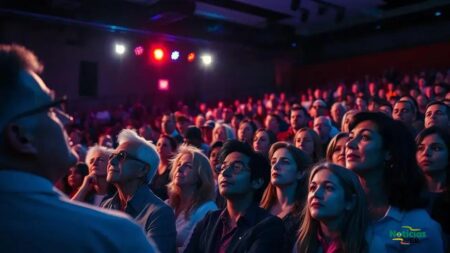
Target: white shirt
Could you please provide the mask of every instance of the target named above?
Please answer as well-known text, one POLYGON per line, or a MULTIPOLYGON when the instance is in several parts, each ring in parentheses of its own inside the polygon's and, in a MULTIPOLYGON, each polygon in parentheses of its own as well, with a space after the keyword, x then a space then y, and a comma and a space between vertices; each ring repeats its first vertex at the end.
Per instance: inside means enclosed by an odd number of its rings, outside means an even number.
POLYGON ((76 201, 72 201, 54 187, 50 181, 45 178, 33 174, 10 170, 0 170, 0 248, 2 253, 17 252, 45 252, 49 253, 58 252, 72 253, 97 252, 156 252, 152 243, 148 241, 141 228, 125 215, 111 211, 107 211, 76 201))
POLYGON ((178 252, 183 252, 189 242, 192 233, 197 223, 203 219, 206 214, 210 211, 214 211, 218 209, 214 201, 208 201, 199 206, 196 210, 193 210, 190 217, 188 218, 185 217, 185 213, 183 212, 179 214, 176 220, 176 224, 177 236, 176 241, 178 252))

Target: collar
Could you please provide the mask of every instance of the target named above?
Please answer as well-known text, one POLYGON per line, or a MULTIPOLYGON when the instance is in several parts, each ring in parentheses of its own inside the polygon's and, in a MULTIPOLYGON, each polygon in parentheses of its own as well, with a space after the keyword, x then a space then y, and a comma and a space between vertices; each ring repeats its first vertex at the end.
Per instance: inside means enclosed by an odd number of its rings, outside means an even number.
MULTIPOLYGON (((244 215, 243 215, 238 218, 237 224, 238 226, 246 224, 250 226, 252 226, 256 224, 258 220, 258 212, 261 208, 254 202, 252 202, 250 206, 245 210, 244 215)), ((227 208, 225 208, 221 213, 219 217, 220 220, 225 224, 227 224, 227 222, 230 218, 227 208)))
POLYGON ((390 219, 389 218, 393 219, 397 221, 401 221, 403 219, 404 213, 399 209, 395 207, 390 205, 386 213, 378 222, 380 222, 386 219, 390 219))
MULTIPOLYGON (((155 203, 157 198, 151 191, 147 185, 142 185, 138 187, 138 188, 131 198, 127 203, 125 212, 129 214, 134 217, 135 216, 141 212, 149 203, 155 203)), ((112 200, 113 205, 120 207, 120 201, 118 193, 115 193, 112 200)))
POLYGON ((60 191, 55 188, 50 180, 41 176, 25 172, 13 170, 0 170, 0 192, 17 193, 42 193, 58 195, 63 195, 60 191))

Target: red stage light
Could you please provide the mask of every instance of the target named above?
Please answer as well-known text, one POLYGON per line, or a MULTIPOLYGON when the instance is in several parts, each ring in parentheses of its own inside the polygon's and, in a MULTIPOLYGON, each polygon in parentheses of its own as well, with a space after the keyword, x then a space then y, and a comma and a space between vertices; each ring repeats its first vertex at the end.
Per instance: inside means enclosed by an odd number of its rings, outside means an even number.
POLYGON ((187 59, 190 63, 191 62, 194 61, 196 56, 195 53, 192 52, 188 54, 187 59))
POLYGON ((163 50, 164 49, 158 48, 157 48, 153 50, 153 56, 155 60, 159 61, 163 60, 165 54, 163 50))

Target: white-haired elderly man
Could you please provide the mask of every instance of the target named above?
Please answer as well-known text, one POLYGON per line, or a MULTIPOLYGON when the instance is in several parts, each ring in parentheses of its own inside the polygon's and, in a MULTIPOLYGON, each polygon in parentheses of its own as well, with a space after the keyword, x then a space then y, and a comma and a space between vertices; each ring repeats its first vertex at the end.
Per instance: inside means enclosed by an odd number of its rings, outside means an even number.
POLYGON ((326 150, 329 142, 339 131, 334 127, 332 125, 331 119, 327 116, 320 116, 316 118, 315 117, 313 124, 313 129, 319 136, 322 144, 323 150, 326 150))
POLYGON ((69 119, 60 106, 66 99, 55 99, 54 94, 37 74, 41 67, 35 55, 24 47, 16 45, 0 45, 0 93, 2 97, 0 101, 0 178, 0 249, 1 253, 24 252, 70 253, 93 252, 105 253, 120 252, 154 252, 153 248, 138 225, 121 213, 109 212, 77 202, 71 201, 54 187, 53 183, 62 178, 76 161, 76 157, 70 148, 63 124, 68 123, 69 119))
POLYGON ((82 184, 78 190, 71 199, 89 203, 98 206, 109 196, 112 194, 111 187, 113 188, 111 184, 106 181, 108 161, 110 156, 113 152, 113 150, 99 145, 94 146, 90 147, 87 153, 85 161, 87 165, 89 170, 89 174, 85 177, 82 184))
POLYGON ((154 241, 159 249, 161 253, 171 252, 175 252, 176 238, 175 217, 172 209, 154 194, 147 185, 151 180, 155 174, 159 164, 160 159, 155 147, 152 143, 147 141, 132 130, 123 129, 118 136, 118 141, 119 145, 112 154, 109 159, 107 174, 107 181, 115 185, 117 192, 114 196, 106 200, 102 203, 102 207, 110 209, 121 210, 133 217, 137 223, 143 227, 148 237, 154 241))

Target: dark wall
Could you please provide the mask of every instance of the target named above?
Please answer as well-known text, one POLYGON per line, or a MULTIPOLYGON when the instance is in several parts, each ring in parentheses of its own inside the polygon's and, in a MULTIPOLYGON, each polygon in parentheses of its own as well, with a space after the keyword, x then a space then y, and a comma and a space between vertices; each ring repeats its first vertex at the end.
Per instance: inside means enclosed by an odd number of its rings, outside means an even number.
MULTIPOLYGON (((201 101, 207 102, 222 99, 244 98, 249 95, 258 95, 268 91, 274 83, 275 66, 270 56, 262 56, 256 50, 236 47, 230 48, 210 44, 208 49, 215 53, 215 63, 208 69, 203 68, 197 64, 179 63, 153 64, 146 56, 136 57, 131 51, 125 57, 118 57, 113 52, 113 43, 119 39, 132 43, 140 41, 147 45, 152 42, 151 38, 114 32, 110 32, 83 27, 75 27, 37 21, 15 21, 2 22, 0 29, 0 43, 17 43, 22 44, 34 51, 45 65, 43 78, 51 88, 55 89, 58 94, 67 94, 71 101, 70 107, 75 110, 84 110, 131 102, 139 100, 149 105, 160 106, 175 104, 178 100, 182 100, 193 103, 201 101), (97 96, 79 96, 79 80, 93 80, 80 78, 80 65, 82 61, 97 64, 97 92, 83 94, 97 94, 97 96), (171 88, 168 92, 157 91, 157 81, 161 78, 169 79, 171 88)), ((203 47, 196 45, 184 45, 198 49, 203 47)))
POLYGON ((317 64, 304 65, 300 66, 293 64, 282 63, 277 65, 277 83, 282 83, 286 89, 294 91, 304 90, 309 87, 326 85, 328 81, 347 81, 362 80, 367 75, 374 77, 378 77, 387 70, 394 69, 403 72, 415 72, 423 70, 440 69, 445 69, 450 68, 450 42, 446 42, 416 47, 360 56, 317 64))

